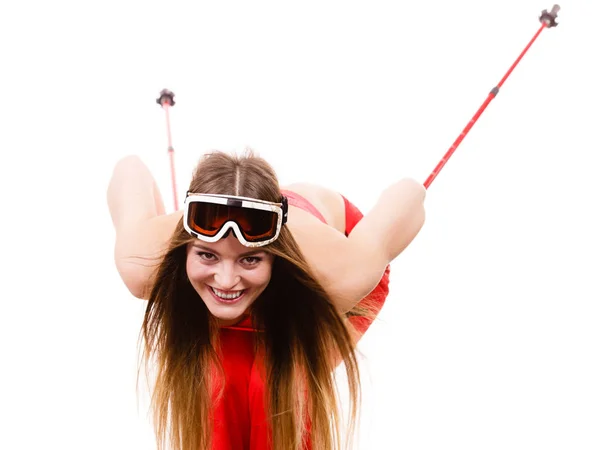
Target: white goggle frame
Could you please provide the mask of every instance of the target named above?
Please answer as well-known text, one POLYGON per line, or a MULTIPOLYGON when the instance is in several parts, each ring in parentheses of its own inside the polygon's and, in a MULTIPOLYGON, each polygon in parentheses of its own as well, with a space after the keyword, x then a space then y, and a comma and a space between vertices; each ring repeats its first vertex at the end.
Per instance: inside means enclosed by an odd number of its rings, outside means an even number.
POLYGON ((275 203, 246 197, 216 194, 210 194, 188 193, 185 200, 184 207, 184 211, 183 224, 186 231, 193 236, 203 241, 211 243, 219 240, 231 229, 242 244, 247 247, 259 247, 267 245, 275 241, 278 237, 280 233, 282 225, 287 221, 287 199, 282 196, 282 203, 275 203), (252 242, 246 240, 238 225, 232 220, 225 222, 216 235, 211 237, 203 235, 191 229, 188 224, 190 205, 195 202, 208 203, 246 208, 267 211, 276 213, 278 218, 274 237, 264 241, 252 242))

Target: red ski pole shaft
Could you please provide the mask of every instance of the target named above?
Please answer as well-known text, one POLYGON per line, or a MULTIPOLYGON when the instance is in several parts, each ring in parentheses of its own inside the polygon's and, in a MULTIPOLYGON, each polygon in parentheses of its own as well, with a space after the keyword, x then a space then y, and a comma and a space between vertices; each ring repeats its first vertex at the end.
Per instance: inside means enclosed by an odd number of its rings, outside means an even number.
POLYGON ((549 28, 557 26, 556 20, 557 14, 560 9, 559 5, 554 5, 550 12, 544 10, 541 14, 539 19, 542 24, 533 37, 497 85, 491 90, 486 99, 461 133, 436 166, 424 183, 425 188, 427 189, 440 172, 468 133, 492 100, 497 94, 504 83, 520 61, 541 33, 544 28, 549 28))
POLYGON ((165 89, 160 92, 159 98, 156 100, 158 104, 162 106, 165 111, 168 145, 168 151, 170 162, 171 177, 174 209, 178 211, 178 201, 174 159, 174 150, 172 143, 170 125, 169 108, 175 105, 174 97, 174 93, 166 89, 165 89))

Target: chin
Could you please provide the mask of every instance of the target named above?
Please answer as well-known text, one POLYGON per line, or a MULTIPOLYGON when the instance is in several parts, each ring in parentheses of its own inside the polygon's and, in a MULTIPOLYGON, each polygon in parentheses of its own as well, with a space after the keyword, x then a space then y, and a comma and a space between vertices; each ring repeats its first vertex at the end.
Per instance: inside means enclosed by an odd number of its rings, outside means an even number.
POLYGON ((221 321, 229 322, 241 319, 245 312, 246 312, 247 308, 243 307, 237 308, 226 308, 228 309, 216 307, 211 305, 208 309, 211 314, 221 321))
POLYGON ((257 294, 250 289, 246 290, 239 299, 232 301, 224 301, 213 294, 210 288, 202 289, 201 297, 202 297, 210 313, 218 319, 227 325, 232 324, 242 319, 251 303, 251 299, 257 294))

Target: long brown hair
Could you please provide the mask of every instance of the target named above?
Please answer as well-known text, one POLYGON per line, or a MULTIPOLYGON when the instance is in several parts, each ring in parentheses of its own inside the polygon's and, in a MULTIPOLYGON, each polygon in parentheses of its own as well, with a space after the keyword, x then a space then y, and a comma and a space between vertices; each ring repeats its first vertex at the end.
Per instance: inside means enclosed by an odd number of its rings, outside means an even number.
MULTIPOLYGON (((250 309, 254 326, 264 331, 256 334, 256 351, 264 355, 265 403, 271 427, 272 448, 276 450, 298 450, 308 438, 315 450, 338 450, 342 444, 335 374, 337 363, 344 362, 348 383, 350 407, 347 429, 352 436, 355 425, 360 392, 360 379, 351 331, 313 275, 289 229, 283 225, 279 238, 263 249, 275 255, 270 283, 250 309)), ((167 445, 174 450, 206 450, 210 448, 212 426, 211 415, 215 384, 221 369, 219 362, 219 326, 186 277, 186 247, 193 239, 184 231, 181 220, 158 267, 145 314, 140 337, 144 340, 144 363, 155 360, 156 376, 151 399, 155 431, 159 450, 167 445)), ((198 165, 189 188, 190 192, 214 193, 243 196, 276 202, 282 200, 276 173, 266 161, 247 150, 245 154, 238 156, 216 151, 205 155, 198 165)))

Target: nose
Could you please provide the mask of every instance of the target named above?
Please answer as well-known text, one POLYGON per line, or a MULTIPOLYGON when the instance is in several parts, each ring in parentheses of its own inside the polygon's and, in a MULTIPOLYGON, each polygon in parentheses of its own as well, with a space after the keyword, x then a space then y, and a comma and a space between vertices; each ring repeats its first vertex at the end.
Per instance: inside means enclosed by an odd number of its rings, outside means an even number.
POLYGON ((217 287, 222 290, 232 290, 240 282, 241 278, 237 272, 233 264, 225 263, 220 266, 213 276, 215 280, 218 285, 217 287))

